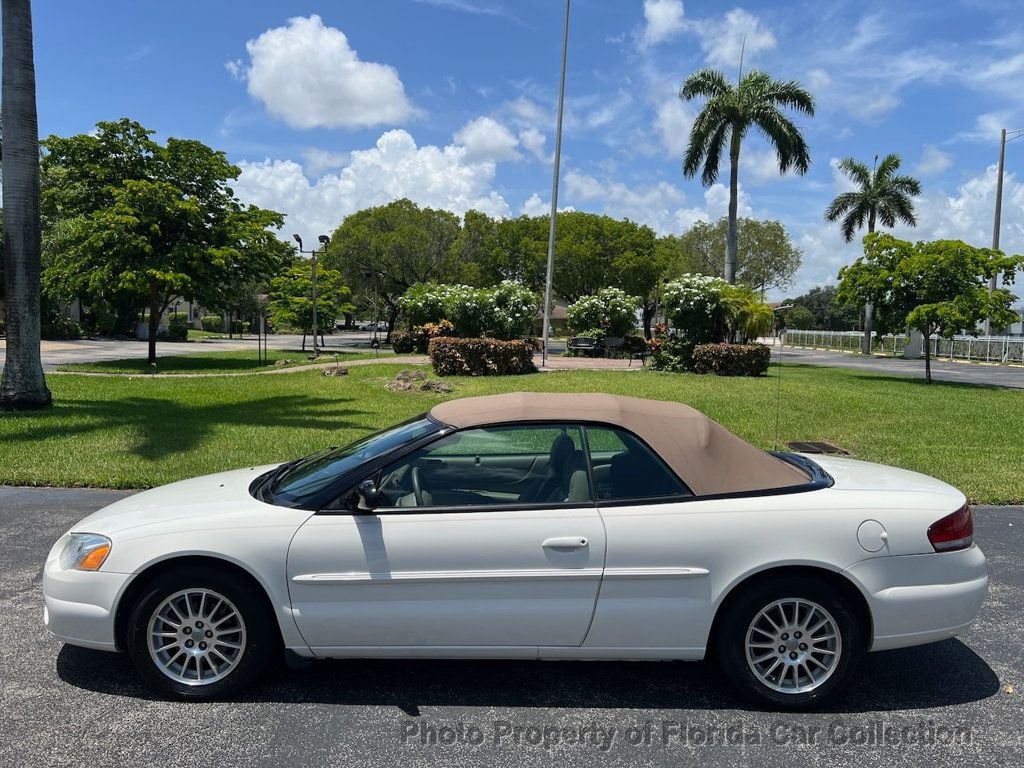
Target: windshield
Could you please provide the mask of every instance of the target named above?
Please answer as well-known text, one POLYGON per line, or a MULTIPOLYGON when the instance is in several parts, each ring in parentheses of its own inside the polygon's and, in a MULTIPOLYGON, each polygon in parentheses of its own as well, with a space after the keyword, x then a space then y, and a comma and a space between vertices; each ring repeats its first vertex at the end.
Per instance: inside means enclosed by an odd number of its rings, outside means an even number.
POLYGON ((366 462, 382 456, 401 446, 438 430, 441 426, 423 416, 414 419, 371 435, 342 448, 334 448, 311 455, 298 461, 280 477, 275 479, 270 488, 275 502, 289 504, 305 499, 322 491, 334 481, 366 462))

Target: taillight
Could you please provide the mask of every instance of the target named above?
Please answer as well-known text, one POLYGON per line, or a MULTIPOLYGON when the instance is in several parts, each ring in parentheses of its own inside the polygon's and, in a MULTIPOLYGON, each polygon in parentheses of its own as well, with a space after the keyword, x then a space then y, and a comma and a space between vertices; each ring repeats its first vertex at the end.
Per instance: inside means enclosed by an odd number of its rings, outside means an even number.
POLYGON ((968 548, 973 544, 973 518, 970 506, 966 504, 955 512, 939 520, 931 525, 928 530, 928 537, 935 550, 939 552, 953 551, 968 548))

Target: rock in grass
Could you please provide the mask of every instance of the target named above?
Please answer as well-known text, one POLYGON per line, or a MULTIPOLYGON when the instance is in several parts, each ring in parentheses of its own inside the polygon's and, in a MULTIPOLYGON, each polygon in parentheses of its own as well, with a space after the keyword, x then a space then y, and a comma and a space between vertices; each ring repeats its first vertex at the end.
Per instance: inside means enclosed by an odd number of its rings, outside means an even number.
POLYGON ((454 391, 454 388, 449 384, 443 381, 437 380, 425 380, 420 384, 419 388, 421 391, 425 391, 439 393, 449 393, 454 391))
POLYGON ((348 374, 348 369, 346 366, 339 364, 335 364, 322 369, 322 374, 325 376, 343 376, 348 374))
POLYGON ((274 362, 274 366, 279 368, 288 366, 293 364, 295 362, 290 359, 280 359, 274 362))
POLYGON ((401 392, 415 390, 431 392, 450 392, 454 391, 450 385, 443 381, 429 380, 425 372, 417 370, 403 369, 395 377, 392 381, 385 385, 386 389, 393 392, 401 392))

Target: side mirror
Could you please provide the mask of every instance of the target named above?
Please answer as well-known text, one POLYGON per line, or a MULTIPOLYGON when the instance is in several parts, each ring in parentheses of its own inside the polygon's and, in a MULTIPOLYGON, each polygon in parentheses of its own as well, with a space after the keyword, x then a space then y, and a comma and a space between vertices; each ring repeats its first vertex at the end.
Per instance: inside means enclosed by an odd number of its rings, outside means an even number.
POLYGON ((357 487, 358 503, 358 509, 362 511, 369 511, 374 509, 380 505, 381 495, 372 479, 363 480, 357 487))

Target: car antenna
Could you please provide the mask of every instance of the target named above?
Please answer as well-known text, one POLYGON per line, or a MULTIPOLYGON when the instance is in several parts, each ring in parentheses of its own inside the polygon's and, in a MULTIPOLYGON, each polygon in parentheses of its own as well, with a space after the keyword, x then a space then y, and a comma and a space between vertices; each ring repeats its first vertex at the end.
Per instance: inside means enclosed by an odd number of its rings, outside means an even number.
MULTIPOLYGON (((779 351, 777 359, 777 375, 775 425, 774 434, 774 450, 779 451, 779 438, 781 403, 781 389, 784 345, 785 341, 784 332, 780 331, 777 337, 779 341, 779 351)), ((792 308, 793 305, 784 305, 774 308, 773 313, 792 308)))

